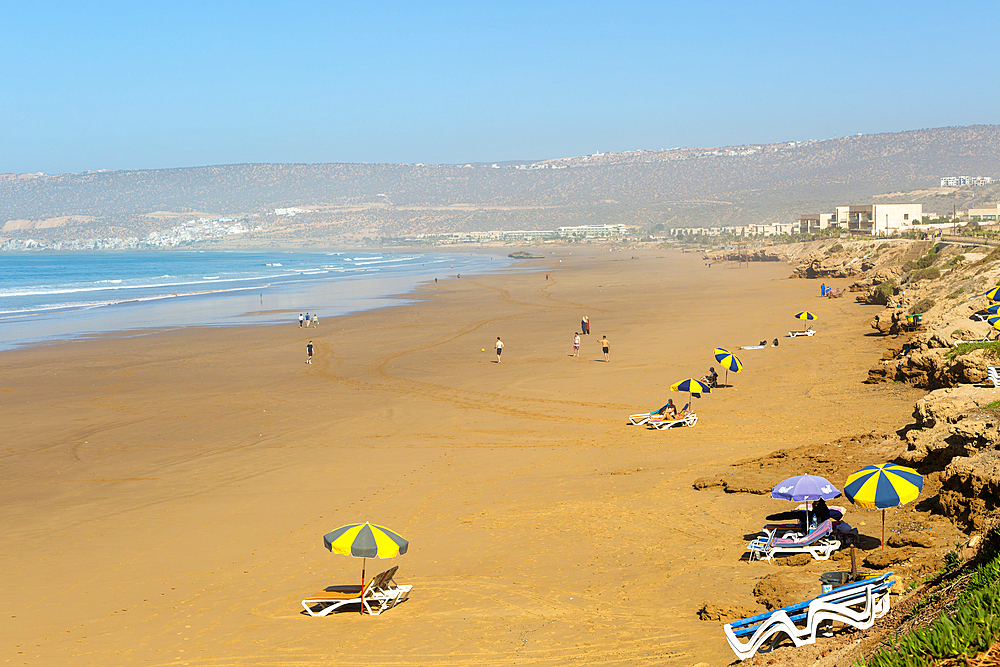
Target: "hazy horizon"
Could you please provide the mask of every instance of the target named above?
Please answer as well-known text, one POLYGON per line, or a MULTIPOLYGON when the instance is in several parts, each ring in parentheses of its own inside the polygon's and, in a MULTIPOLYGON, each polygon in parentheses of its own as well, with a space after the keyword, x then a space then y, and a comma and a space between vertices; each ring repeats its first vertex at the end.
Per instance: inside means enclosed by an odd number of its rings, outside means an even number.
POLYGON ((612 151, 760 144, 995 122, 1000 94, 984 77, 973 49, 939 47, 943 43, 989 43, 1000 6, 982 1, 946 7, 914 2, 904 8, 856 2, 834 8, 778 2, 763 7, 736 3, 508 3, 500 7, 451 2, 364 5, 312 2, 289 5, 263 2, 177 3, 150 6, 107 3, 20 4, 7 8, 0 84, 18 94, 0 109, 0 172, 55 174, 251 163, 454 164, 549 159, 612 151))

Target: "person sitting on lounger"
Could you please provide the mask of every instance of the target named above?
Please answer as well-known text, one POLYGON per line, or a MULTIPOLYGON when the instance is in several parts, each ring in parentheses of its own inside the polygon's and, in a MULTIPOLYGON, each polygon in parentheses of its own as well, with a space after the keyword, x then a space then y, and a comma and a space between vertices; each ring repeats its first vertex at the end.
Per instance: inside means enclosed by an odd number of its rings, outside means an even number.
POLYGON ((672 399, 669 399, 667 403, 657 412, 665 419, 675 419, 677 412, 676 407, 673 403, 672 399))
POLYGON ((711 388, 716 388, 718 385, 717 381, 718 375, 713 366, 709 368, 709 373, 702 377, 700 381, 707 386, 711 388))

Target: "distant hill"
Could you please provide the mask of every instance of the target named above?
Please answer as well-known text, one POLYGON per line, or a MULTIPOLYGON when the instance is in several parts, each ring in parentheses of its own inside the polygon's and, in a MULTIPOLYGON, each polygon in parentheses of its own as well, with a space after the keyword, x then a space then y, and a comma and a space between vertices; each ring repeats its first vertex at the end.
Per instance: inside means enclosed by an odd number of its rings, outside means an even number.
POLYGON ((931 213, 947 212, 984 193, 937 189, 940 176, 964 174, 1000 177, 1000 125, 978 125, 776 144, 614 153, 523 163, 448 165, 334 164, 244 164, 156 170, 112 171, 59 175, 0 175, 0 239, 28 237, 56 239, 149 233, 195 217, 226 217, 253 220, 256 231, 249 235, 263 242, 313 242, 335 238, 391 237, 422 233, 500 229, 544 229, 561 225, 619 222, 644 228, 788 221, 805 212, 824 211, 836 204, 920 200, 931 213), (273 215, 275 208, 306 208, 311 212, 293 217, 273 215))

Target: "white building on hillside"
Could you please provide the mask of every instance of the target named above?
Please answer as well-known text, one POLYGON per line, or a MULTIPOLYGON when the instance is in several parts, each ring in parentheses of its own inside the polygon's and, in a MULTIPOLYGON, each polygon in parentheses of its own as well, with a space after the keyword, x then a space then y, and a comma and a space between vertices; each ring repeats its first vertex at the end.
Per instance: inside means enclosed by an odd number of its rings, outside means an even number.
POLYGON ((836 206, 834 213, 803 214, 795 225, 797 233, 810 233, 829 228, 837 228, 853 233, 877 236, 886 236, 910 230, 913 224, 919 223, 922 217, 922 204, 871 204, 852 206, 836 206))

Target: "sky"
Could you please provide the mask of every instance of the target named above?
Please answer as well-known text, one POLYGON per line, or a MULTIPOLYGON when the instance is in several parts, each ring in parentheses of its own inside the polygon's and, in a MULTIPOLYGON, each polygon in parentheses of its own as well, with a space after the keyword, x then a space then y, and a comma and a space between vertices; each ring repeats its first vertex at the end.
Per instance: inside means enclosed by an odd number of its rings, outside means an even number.
POLYGON ((175 0, 168 2, 6 2, 0 28, 0 173, 65 173, 104 169, 151 169, 238 163, 464 163, 557 158, 609 151, 740 145, 1000 122, 1000 88, 996 84, 996 26, 1000 24, 1000 2, 980 0, 959 3, 903 2, 690 2, 519 2, 278 2, 175 0))

